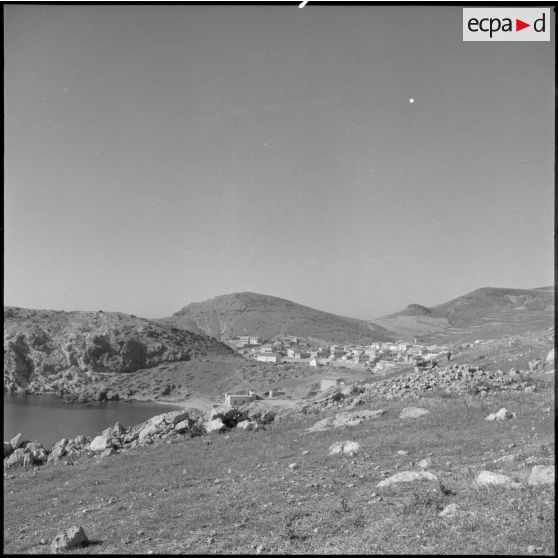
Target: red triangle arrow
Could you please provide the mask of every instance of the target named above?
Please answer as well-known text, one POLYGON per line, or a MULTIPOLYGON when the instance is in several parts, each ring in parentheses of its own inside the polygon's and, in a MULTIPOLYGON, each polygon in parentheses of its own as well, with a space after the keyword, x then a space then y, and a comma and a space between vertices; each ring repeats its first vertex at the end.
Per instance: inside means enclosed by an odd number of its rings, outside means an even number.
POLYGON ((531 26, 527 23, 519 19, 516 19, 516 32, 526 28, 531 26))

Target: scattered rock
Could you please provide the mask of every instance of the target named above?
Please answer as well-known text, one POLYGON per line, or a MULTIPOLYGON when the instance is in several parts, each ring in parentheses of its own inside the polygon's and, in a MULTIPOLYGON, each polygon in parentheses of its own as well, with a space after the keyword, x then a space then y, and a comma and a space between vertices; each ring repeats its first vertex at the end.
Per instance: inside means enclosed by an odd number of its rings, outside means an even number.
POLYGON ((296 469, 297 467, 298 469, 298 464, 295 462, 294 462, 290 464, 289 465, 288 467, 292 470, 296 469))
POLYGON ((555 359, 555 348, 552 348, 547 355, 546 360, 546 362, 550 364, 554 363, 555 359))
POLYGON ((74 525, 65 531, 57 534, 50 546, 54 552, 62 550, 66 550, 80 546, 85 546, 89 542, 81 526, 74 525))
POLYGON ((378 418, 386 414, 386 410, 360 410, 362 411, 338 413, 335 417, 330 417, 322 419, 307 430, 309 432, 315 432, 327 430, 332 427, 337 428, 353 426, 357 426, 366 420, 378 418))
POLYGON ((397 453, 397 455, 403 456, 407 456, 408 455, 408 451, 404 450, 398 450, 397 453))
POLYGON ((528 484, 531 486, 535 486, 549 484, 553 484, 555 481, 555 465, 547 466, 538 465, 533 467, 531 471, 530 475, 528 479, 528 484))
POLYGON ((395 484, 408 482, 421 481, 437 481, 439 478, 432 474, 424 471, 403 471, 387 478, 377 484, 377 487, 380 488, 386 487, 395 484))
POLYGON ((485 470, 478 473, 475 479, 475 483, 477 487, 492 486, 521 487, 520 483, 515 483, 510 477, 506 475, 485 470))
POLYGON ((333 455, 341 453, 344 453, 350 456, 354 456, 358 452, 360 448, 360 444, 356 442, 352 441, 345 441, 343 442, 336 442, 330 446, 329 451, 329 455, 333 455))
POLYGON ((427 409, 416 407, 405 407, 401 412, 399 417, 400 419, 413 418, 417 418, 430 413, 427 409))
POLYGON ((454 503, 447 505, 439 514, 438 513, 439 517, 451 517, 456 515, 458 511, 458 506, 454 503))
POLYGON ((493 413, 489 415, 484 419, 487 421, 493 421, 495 420, 499 422, 502 422, 516 417, 515 413, 508 412, 506 408, 501 408, 497 413, 493 413))

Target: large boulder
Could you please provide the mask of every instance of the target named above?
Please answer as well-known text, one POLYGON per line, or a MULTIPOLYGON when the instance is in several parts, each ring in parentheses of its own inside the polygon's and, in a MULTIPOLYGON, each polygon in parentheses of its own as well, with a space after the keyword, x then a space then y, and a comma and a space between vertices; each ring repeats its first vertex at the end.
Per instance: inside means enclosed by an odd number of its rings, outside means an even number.
POLYGON ((478 487, 496 486, 511 487, 517 487, 522 486, 518 483, 515 483, 509 476, 491 471, 484 470, 479 472, 475 478, 475 485, 478 487))
POLYGON ((170 412, 166 414, 166 421, 175 425, 182 422, 186 421, 190 418, 188 410, 179 410, 177 411, 170 412))
POLYGON ((385 479, 376 485, 378 488, 382 488, 390 486, 395 484, 412 482, 421 481, 438 481, 438 477, 431 473, 424 471, 403 471, 385 479))
POLYGON ((68 439, 64 438, 60 440, 51 448, 50 453, 48 460, 55 462, 57 461, 67 453, 68 439))
POLYGON ((555 358, 555 348, 552 348, 549 352, 546 358, 546 362, 549 364, 554 364, 555 358))
POLYGON ((17 467, 29 464, 29 457, 24 448, 19 448, 14 450, 12 454, 4 460, 4 467, 9 468, 17 467))
POLYGON ((217 432, 221 432, 227 428, 220 418, 216 418, 214 419, 204 423, 204 427, 206 432, 209 433, 217 432))
POLYGON ((103 451, 110 445, 108 440, 107 440, 105 436, 101 435, 99 435, 94 438, 91 443, 90 446, 91 451, 103 451))
POLYGON ((159 432, 159 429, 156 424, 152 424, 149 420, 148 423, 139 431, 139 435, 138 437, 140 441, 144 441, 144 440, 153 436, 159 432))
POLYGON ((12 447, 14 450, 18 448, 22 445, 24 441, 22 433, 18 433, 15 437, 12 438, 10 442, 12 447))
POLYGON ((54 553, 80 546, 87 546, 88 540, 82 527, 75 525, 64 531, 57 534, 51 544, 51 548, 54 553))
POLYGON ((539 465, 532 468, 530 475, 528 479, 528 484, 531 486, 535 486, 549 484, 554 484, 555 480, 555 465, 547 466, 543 466, 539 465))

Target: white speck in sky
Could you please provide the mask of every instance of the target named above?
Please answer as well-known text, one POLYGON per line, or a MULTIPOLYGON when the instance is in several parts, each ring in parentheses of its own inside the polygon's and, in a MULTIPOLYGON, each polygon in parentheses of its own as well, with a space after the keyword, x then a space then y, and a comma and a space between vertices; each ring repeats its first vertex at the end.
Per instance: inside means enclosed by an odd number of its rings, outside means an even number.
POLYGON ((414 98, 410 98, 409 101, 409 103, 412 103, 410 104, 414 103, 414 98))

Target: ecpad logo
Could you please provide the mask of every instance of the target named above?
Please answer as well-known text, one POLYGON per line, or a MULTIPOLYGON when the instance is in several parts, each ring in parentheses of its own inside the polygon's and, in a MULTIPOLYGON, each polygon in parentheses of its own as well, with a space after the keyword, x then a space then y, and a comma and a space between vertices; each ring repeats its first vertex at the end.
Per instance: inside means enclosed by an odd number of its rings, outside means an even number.
POLYGON ((463 41, 550 41, 550 33, 551 17, 549 8, 463 8, 463 41))

